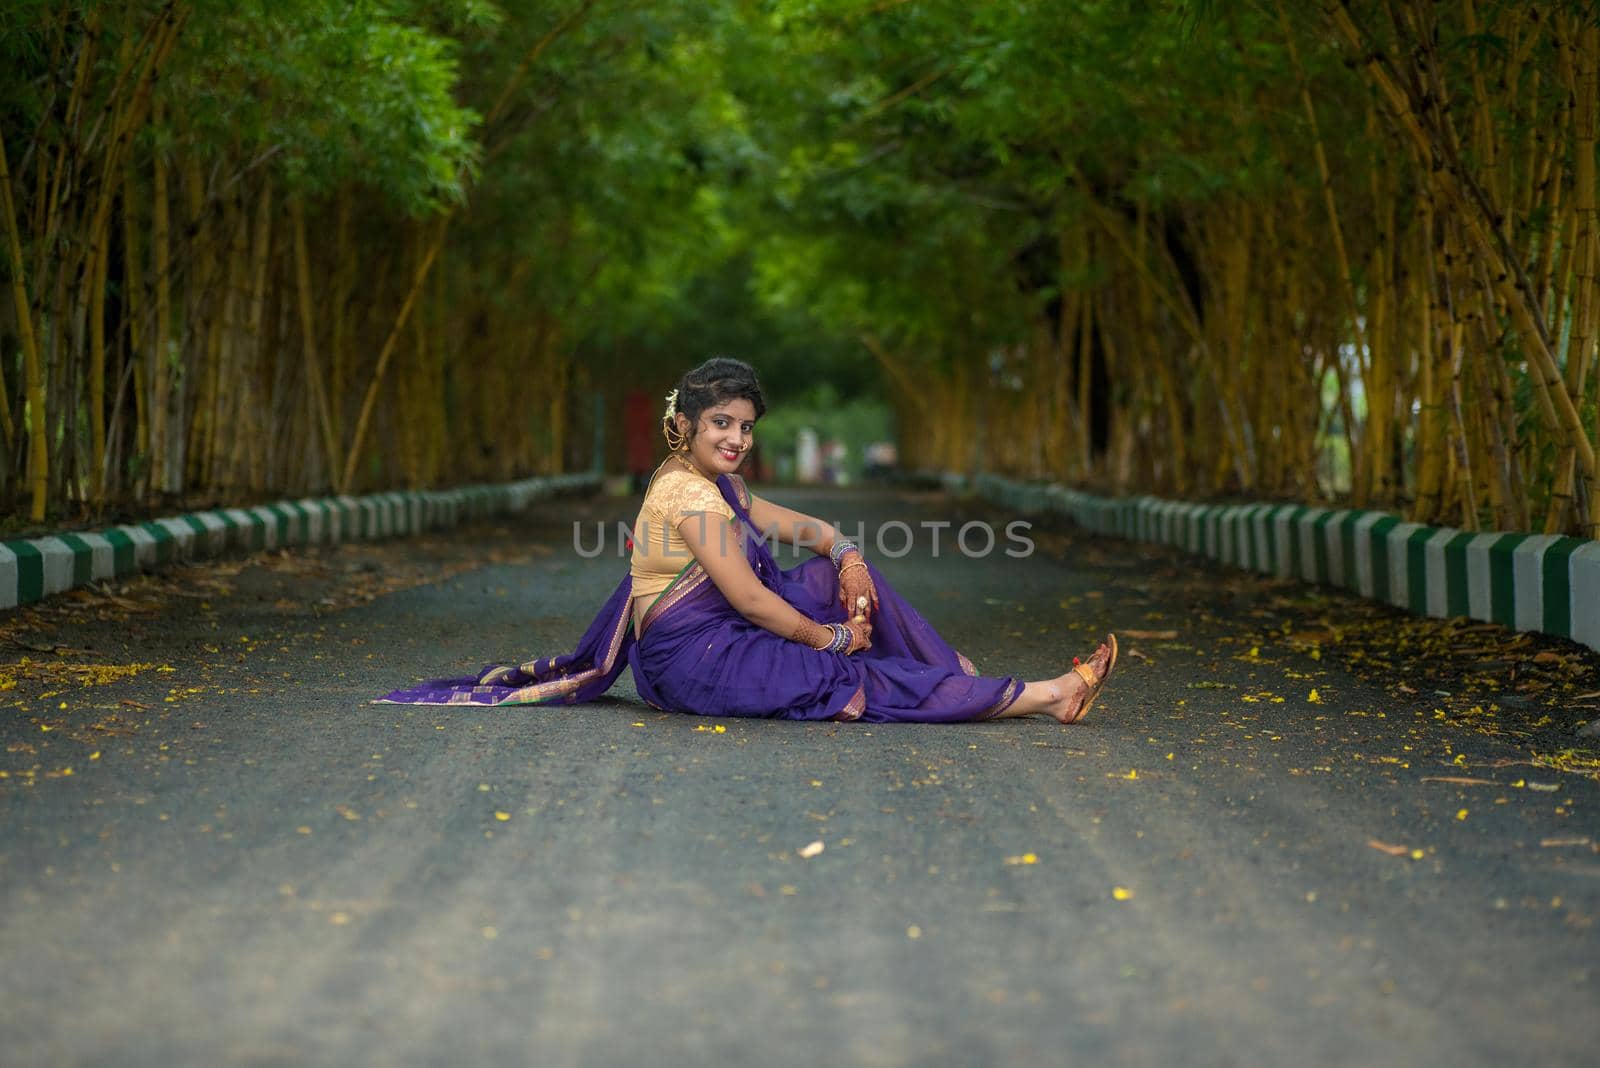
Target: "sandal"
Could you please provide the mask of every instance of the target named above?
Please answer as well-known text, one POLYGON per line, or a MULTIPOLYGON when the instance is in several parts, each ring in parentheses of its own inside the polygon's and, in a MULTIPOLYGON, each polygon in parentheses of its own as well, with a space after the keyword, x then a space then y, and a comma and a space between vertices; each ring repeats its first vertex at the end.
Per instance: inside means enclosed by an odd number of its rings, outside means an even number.
POLYGON ((1082 677, 1088 688, 1082 703, 1070 723, 1077 724, 1088 714, 1093 704, 1111 676, 1118 657, 1118 643, 1114 633, 1108 633, 1102 644, 1108 646, 1110 655, 1105 667, 1104 674, 1096 677, 1094 669, 1087 664, 1076 664, 1073 669, 1082 677))

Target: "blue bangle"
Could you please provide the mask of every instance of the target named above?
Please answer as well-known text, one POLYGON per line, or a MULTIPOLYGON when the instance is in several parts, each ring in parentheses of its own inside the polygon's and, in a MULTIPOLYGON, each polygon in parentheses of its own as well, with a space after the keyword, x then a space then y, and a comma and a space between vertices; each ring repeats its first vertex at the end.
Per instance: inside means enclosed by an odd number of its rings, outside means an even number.
POLYGON ((845 538, 841 538, 835 541, 830 551, 830 559, 834 566, 838 569, 842 557, 849 552, 860 552, 859 545, 845 538))
POLYGON ((840 653, 848 648, 853 638, 853 634, 844 624, 831 624, 834 633, 832 642, 830 643, 829 652, 840 653))

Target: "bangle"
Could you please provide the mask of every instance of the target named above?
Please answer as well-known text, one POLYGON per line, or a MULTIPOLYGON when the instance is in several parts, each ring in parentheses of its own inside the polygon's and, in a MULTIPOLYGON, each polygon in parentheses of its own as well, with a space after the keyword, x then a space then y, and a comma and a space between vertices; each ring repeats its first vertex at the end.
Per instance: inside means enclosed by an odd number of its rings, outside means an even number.
POLYGON ((845 624, 831 624, 834 633, 834 637, 828 651, 835 653, 844 652, 854 640, 853 632, 845 624))
POLYGON ((841 579, 843 574, 849 570, 856 567, 867 568, 866 563, 862 560, 855 560, 839 569, 838 575, 841 579))
POLYGON ((836 568, 840 567, 840 562, 843 556, 852 551, 860 553, 859 545, 849 540, 841 537, 834 542, 829 553, 831 561, 836 568))

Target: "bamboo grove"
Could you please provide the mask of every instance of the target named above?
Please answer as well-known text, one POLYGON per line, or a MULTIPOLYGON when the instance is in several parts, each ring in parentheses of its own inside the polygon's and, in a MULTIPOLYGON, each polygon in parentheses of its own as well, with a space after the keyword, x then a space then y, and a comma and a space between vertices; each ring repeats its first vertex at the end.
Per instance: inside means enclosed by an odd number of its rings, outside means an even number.
POLYGON ((0 27, 0 47, 16 60, 0 78, 0 208, 9 294, 0 311, 0 423, 8 448, 0 505, 67 516, 197 497, 218 499, 507 477, 589 463, 585 398, 660 383, 728 337, 781 382, 874 373, 895 414, 906 465, 1054 478, 1116 492, 1350 503, 1466 527, 1600 535, 1596 136, 1600 129, 1600 18, 1590 3, 1462 0, 1286 0, 969 4, 946 0, 795 0, 217 4, 27 4, 0 27))
MULTIPOLYGON (((0 474, 0 501, 36 521, 174 504, 505 478, 561 468, 569 382, 582 384, 559 313, 582 304, 581 285, 561 282, 612 249, 604 242, 573 252, 583 212, 564 192, 586 145, 550 144, 538 120, 585 89, 585 78, 627 78, 599 39, 632 29, 620 15, 557 63, 546 54, 586 31, 592 3, 502 5, 258 0, 35 4, 5 15, 0 184, 7 296, 0 314, 0 418, 9 460, 0 474), (490 164, 516 172, 489 187, 479 182, 490 164), (542 157, 551 172, 503 161, 542 157)), ((605 103, 585 103, 606 124, 605 103)))
MULTIPOLYGON (((887 162, 899 187, 882 212, 891 228, 940 234, 917 254, 874 257, 865 275, 857 220, 837 221, 856 189, 816 205, 809 219, 838 255, 818 258, 813 287, 838 271, 860 279, 860 306, 838 309, 887 373, 916 466, 994 469, 1133 493, 1353 503, 1461 526, 1600 534, 1595 378, 1597 14, 1591 4, 1262 1, 1239 5, 994 5, 937 20, 927 4, 892 28, 878 18, 840 17, 855 43, 902 63, 899 85, 870 87, 893 106, 850 124, 850 146, 881 189, 887 162), (957 231, 946 221, 954 212, 983 221, 957 231), (882 163, 873 145, 895 145, 882 163)), ((812 168, 812 177, 850 172, 835 159, 812 168)))

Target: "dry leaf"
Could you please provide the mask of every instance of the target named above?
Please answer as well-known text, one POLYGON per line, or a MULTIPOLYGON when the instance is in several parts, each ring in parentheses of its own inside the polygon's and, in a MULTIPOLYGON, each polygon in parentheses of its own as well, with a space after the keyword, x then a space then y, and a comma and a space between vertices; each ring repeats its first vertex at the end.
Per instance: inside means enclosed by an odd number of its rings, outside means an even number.
POLYGON ((1407 856, 1410 852, 1409 846, 1387 843, 1377 839, 1369 839, 1366 845, 1390 856, 1402 857, 1407 856))
POLYGON ((1478 778, 1459 777, 1449 776, 1423 776, 1420 781, 1425 782, 1436 782, 1461 785, 1499 785, 1495 781, 1478 778))
POLYGON ((799 856, 805 859, 810 859, 821 854, 825 848, 824 843, 819 840, 810 843, 799 850, 799 856))
POLYGON ((1590 845, 1592 840, 1588 837, 1557 837, 1542 839, 1540 843, 1541 847, 1559 847, 1582 846, 1590 845))
POLYGON ((1154 640, 1175 640, 1179 633, 1175 630, 1145 630, 1125 629, 1118 632, 1119 636, 1133 639, 1154 640))

